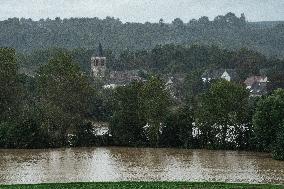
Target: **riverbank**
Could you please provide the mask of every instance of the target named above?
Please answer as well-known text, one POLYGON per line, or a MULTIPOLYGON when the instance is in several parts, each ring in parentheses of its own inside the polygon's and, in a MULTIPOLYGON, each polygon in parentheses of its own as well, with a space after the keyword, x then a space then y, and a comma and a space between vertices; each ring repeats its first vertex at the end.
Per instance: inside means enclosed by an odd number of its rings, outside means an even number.
POLYGON ((127 189, 137 189, 135 188, 144 189, 158 188, 161 189, 219 189, 223 188, 230 189, 237 189, 235 188, 242 189, 284 189, 284 185, 280 185, 258 184, 250 184, 228 183, 208 183, 206 182, 202 183, 180 182, 106 182, 102 183, 68 183, 64 184, 60 183, 56 184, 46 184, 24 185, 0 185, 0 189, 50 189, 48 188, 65 189, 107 189, 111 188, 112 189, 120 188, 127 189))

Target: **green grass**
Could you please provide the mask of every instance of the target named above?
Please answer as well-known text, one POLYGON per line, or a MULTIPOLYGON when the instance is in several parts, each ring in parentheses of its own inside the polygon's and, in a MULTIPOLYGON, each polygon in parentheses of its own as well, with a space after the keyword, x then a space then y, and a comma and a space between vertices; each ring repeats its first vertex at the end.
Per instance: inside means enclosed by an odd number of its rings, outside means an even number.
POLYGON ((181 189, 219 189, 223 188, 228 189, 284 189, 284 185, 272 185, 266 184, 262 185, 252 184, 240 184, 218 183, 205 183, 207 182, 202 183, 180 182, 107 182, 103 183, 78 183, 58 184, 60 183, 54 184, 46 184, 24 185, 0 185, 0 189, 120 189, 118 188, 125 189, 181 189))

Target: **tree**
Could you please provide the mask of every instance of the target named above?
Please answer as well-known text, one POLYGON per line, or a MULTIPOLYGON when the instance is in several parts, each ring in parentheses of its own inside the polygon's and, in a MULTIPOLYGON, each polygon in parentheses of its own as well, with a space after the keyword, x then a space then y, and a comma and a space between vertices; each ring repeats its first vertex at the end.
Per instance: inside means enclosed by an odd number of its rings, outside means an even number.
POLYGON ((247 23, 246 22, 246 18, 244 13, 242 13, 240 18, 240 22, 243 24, 247 23))
POLYGON ((30 91, 34 91, 33 81, 28 77, 23 74, 18 74, 18 67, 16 63, 16 59, 15 50, 7 48, 1 48, 0 51, 0 120, 0 147, 9 148, 35 148, 44 146, 43 140, 44 138, 42 134, 36 119, 36 115, 34 111, 33 113, 34 107, 31 106, 34 105, 34 94, 30 91))
POLYGON ((238 74, 241 81, 245 80, 248 77, 252 75, 258 75, 260 67, 264 65, 266 62, 266 57, 259 53, 254 51, 243 48, 241 49, 235 53, 230 62, 232 62, 232 66, 237 69, 236 70, 238 74))
POLYGON ((193 112, 188 106, 184 106, 177 109, 170 111, 169 112, 164 122, 164 126, 162 128, 162 133, 160 139, 160 143, 162 146, 173 147, 181 147, 186 148, 193 147, 194 145, 192 132, 193 130, 193 112))
POLYGON ((226 24, 226 20, 225 16, 221 15, 220 15, 214 18, 214 24, 215 24, 220 27, 220 26, 224 26, 226 24))
POLYGON ((175 18, 172 22, 172 24, 176 27, 180 27, 184 26, 184 22, 179 18, 175 18))
POLYGON ((65 53, 61 53, 54 58, 50 60, 48 64, 41 67, 36 77, 38 86, 39 100, 38 106, 39 110, 42 114, 40 124, 47 130, 50 137, 56 137, 56 142, 57 140, 60 146, 66 144, 68 134, 78 132, 86 121, 90 120, 92 100, 95 93, 88 78, 81 72, 78 66, 73 63, 71 56, 65 53))
POLYGON ((40 124, 38 122, 37 116, 35 112, 24 110, 17 118, 17 120, 11 120, 7 122, 4 122, 0 123, 0 147, 3 148, 37 148, 48 147, 48 144, 46 140, 46 137, 43 132, 44 131, 40 128, 40 124))
POLYGON ((8 131, 11 126, 8 122, 0 122, 0 146, 1 148, 5 148, 9 147, 8 143, 10 142, 10 138, 8 136, 8 131))
POLYGON ((116 143, 122 145, 132 145, 137 146, 145 143, 146 139, 146 136, 149 141, 151 146, 158 146, 161 127, 165 119, 169 105, 170 100, 169 95, 166 90, 165 85, 159 78, 155 77, 151 77, 146 83, 135 82, 128 86, 123 87, 119 87, 116 91, 115 96, 115 100, 117 105, 115 109, 114 114, 111 121, 111 133, 113 136, 116 143))
POLYGON ((162 17, 159 21, 159 25, 162 26, 166 25, 165 24, 164 19, 162 17))
POLYGON ((249 94, 247 90, 241 85, 236 84, 225 80, 219 80, 212 84, 210 88, 206 93, 202 94, 199 98, 197 113, 197 121, 198 125, 202 132, 203 137, 205 144, 203 145, 213 145, 213 147, 224 148, 235 143, 232 133, 228 137, 228 133, 233 132, 238 129, 242 133, 244 127, 248 124, 246 121, 246 117, 248 110, 248 104, 249 94))
POLYGON ((198 22, 199 24, 208 25, 210 22, 209 18, 205 16, 204 16, 200 18, 199 17, 198 22))
POLYGON ((238 20, 238 19, 234 13, 230 12, 226 14, 224 18, 225 18, 226 22, 232 25, 233 25, 237 24, 238 20))
POLYGON ((142 111, 148 126, 149 126, 147 129, 148 133, 148 137, 151 146, 158 147, 160 132, 161 127, 165 119, 170 103, 170 98, 165 86, 165 84, 157 77, 152 76, 147 82, 143 85, 141 93, 142 101, 142 111))
POLYGON ((269 79, 269 83, 267 84, 268 92, 271 92, 279 88, 284 88, 284 60, 281 60, 277 58, 271 58, 267 63, 265 66, 265 73, 269 79))
POLYGON ((115 92, 114 99, 115 97, 115 105, 116 103, 114 114, 111 120, 110 129, 111 134, 114 138, 114 142, 119 145, 129 145, 134 146, 141 145, 145 142, 144 131, 143 127, 147 124, 142 114, 141 107, 141 89, 143 84, 138 82, 134 82, 128 86, 118 87, 115 92))
POLYGON ((284 91, 283 89, 279 89, 275 91, 271 94, 271 95, 265 98, 260 100, 257 105, 256 111, 253 118, 253 124, 259 144, 261 149, 267 151, 271 151, 278 142, 276 142, 277 138, 281 138, 283 129, 282 126, 284 119, 284 91))
POLYGON ((96 144, 95 140, 96 138, 94 130, 94 128, 91 122, 86 122, 79 127, 81 128, 77 130, 76 135, 74 138, 75 140, 71 142, 72 145, 77 146, 81 146, 85 147, 88 146, 92 146, 96 144))
POLYGON ((196 97, 197 96, 205 91, 207 87, 208 83, 204 83, 201 78, 201 77, 203 70, 195 70, 187 75, 185 79, 184 86, 184 95, 186 98, 186 100, 193 102, 196 97))
POLYGON ((64 110, 64 111, 72 113, 82 117, 88 115, 89 111, 89 103, 92 97, 95 93, 88 78, 81 72, 79 67, 73 63, 71 56, 67 54, 63 53, 54 58, 50 60, 48 64, 42 67, 39 71, 37 76, 39 88, 39 93, 42 100, 46 100, 55 104, 64 110))
POLYGON ((272 150, 272 155, 274 159, 279 160, 284 160, 284 125, 283 122, 279 129, 277 135, 275 143, 272 150))
POLYGON ((187 23, 190 25, 194 25, 198 23, 198 20, 194 19, 192 19, 187 23))
POLYGON ((16 62, 15 50, 14 49, 6 48, 0 48, 0 120, 3 121, 11 119, 11 118, 14 119, 14 114, 15 116, 18 109, 20 93, 20 88, 18 80, 18 68, 16 62))

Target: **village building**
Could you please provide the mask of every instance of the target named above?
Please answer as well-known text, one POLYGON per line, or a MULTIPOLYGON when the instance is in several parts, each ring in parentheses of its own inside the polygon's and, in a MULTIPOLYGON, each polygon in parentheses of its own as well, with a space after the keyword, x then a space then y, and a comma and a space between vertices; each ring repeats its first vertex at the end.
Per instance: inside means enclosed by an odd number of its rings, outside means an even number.
POLYGON ((129 84, 134 81, 145 81, 145 77, 144 79, 142 76, 146 71, 138 70, 127 70, 123 71, 110 71, 108 74, 108 78, 105 79, 105 83, 104 88, 115 88, 119 86, 124 86, 129 84), (143 71, 143 74, 142 73, 143 71))
POLYGON ((228 81, 234 81, 238 79, 236 70, 234 69, 219 69, 215 70, 207 70, 203 73, 201 77, 203 82, 209 82, 213 80, 220 79, 224 79, 228 81))
MULTIPOLYGON (((246 84, 246 89, 248 89, 251 97, 257 96, 261 96, 267 94, 267 90, 268 78, 265 76, 251 76, 244 81, 245 86, 246 84)), ((224 79, 228 81, 238 81, 239 79, 237 73, 235 69, 219 69, 215 70, 207 70, 203 73, 201 77, 203 82, 206 83, 206 82, 210 82, 213 80, 220 79, 224 79)))
POLYGON ((122 71, 108 70, 107 67, 107 60, 103 53, 102 45, 100 43, 97 51, 91 58, 91 74, 94 79, 99 80, 103 83, 103 88, 108 89, 113 89, 119 86, 124 86, 134 81, 145 81, 145 79, 140 75, 144 75, 146 74, 144 70, 126 70, 122 71))
POLYGON ((267 77, 265 76, 252 76, 248 78, 244 81, 246 87, 250 92, 250 96, 254 97, 255 96, 261 96, 267 94, 267 86, 268 82, 269 82, 267 77))
POLYGON ((91 58, 91 73, 94 78, 96 78, 103 79, 106 75, 106 68, 107 70, 106 63, 106 57, 104 56, 103 55, 102 45, 100 43, 99 46, 98 50, 91 58))

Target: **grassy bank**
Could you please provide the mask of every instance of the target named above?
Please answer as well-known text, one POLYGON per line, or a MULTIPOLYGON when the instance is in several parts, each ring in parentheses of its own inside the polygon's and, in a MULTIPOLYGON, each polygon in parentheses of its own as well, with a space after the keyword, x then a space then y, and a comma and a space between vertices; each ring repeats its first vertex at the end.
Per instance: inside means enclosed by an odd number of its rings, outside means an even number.
POLYGON ((201 183, 179 182, 112 182, 108 183, 79 183, 57 184, 47 184, 25 185, 0 185, 0 189, 48 189, 52 188, 57 189, 115 189, 119 188, 128 189, 153 189, 151 188, 158 189, 218 189, 222 188, 229 189, 284 189, 284 185, 273 185, 265 184, 267 185, 245 184, 240 184, 218 183, 201 183))

